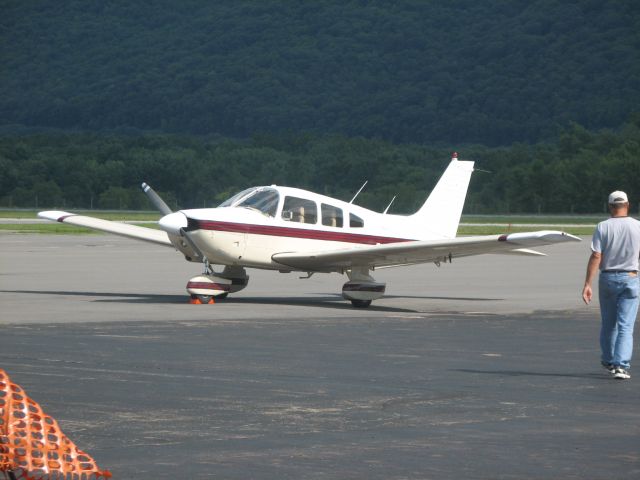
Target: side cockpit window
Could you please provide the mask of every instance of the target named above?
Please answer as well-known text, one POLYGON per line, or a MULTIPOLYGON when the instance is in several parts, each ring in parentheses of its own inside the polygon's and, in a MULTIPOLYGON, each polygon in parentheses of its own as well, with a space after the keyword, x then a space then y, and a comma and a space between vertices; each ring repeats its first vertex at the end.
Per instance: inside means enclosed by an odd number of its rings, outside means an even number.
POLYGON ((349 217, 350 223, 350 227, 353 228, 360 228, 364 227, 364 223, 363 219, 353 214, 350 214, 349 217))
POLYGON ((321 204, 322 224, 326 226, 335 227, 343 227, 343 214, 342 210, 336 207, 324 203, 321 204))
POLYGON ((279 200, 279 194, 277 190, 268 188, 257 191, 237 204, 237 207, 243 207, 259 211, 265 215, 271 217, 275 217, 279 200))
POLYGON ((284 202, 282 213, 282 218, 285 220, 295 222, 310 224, 316 224, 318 216, 316 202, 298 197, 286 196, 284 202))

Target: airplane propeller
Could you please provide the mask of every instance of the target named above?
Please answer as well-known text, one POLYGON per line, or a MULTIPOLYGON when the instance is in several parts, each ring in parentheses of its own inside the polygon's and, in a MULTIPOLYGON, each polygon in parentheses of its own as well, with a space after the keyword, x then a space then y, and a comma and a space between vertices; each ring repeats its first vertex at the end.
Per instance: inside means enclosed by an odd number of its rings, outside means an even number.
POLYGON ((208 269, 208 262, 203 254, 188 236, 185 230, 188 224, 187 217, 181 212, 173 212, 157 193, 147 184, 143 182, 141 188, 151 202, 164 216, 158 222, 160 228, 171 235, 177 236, 183 238, 183 247, 190 246, 193 253, 192 257, 205 261, 208 269))
POLYGON ((141 186, 142 190, 147 196, 151 203, 164 215, 168 215, 174 212, 171 210, 168 206, 154 190, 147 184, 143 182, 141 186))

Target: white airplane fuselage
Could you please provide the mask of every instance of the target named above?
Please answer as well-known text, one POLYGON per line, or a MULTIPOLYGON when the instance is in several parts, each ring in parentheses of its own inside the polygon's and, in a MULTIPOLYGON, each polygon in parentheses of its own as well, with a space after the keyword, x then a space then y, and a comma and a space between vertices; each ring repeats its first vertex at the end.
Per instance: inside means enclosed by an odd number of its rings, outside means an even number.
POLYGON ((279 199, 273 215, 241 206, 229 206, 215 208, 184 210, 170 214, 174 217, 161 220, 164 229, 171 221, 177 222, 176 227, 185 226, 183 215, 187 220, 187 228, 191 239, 212 264, 228 265, 277 270, 294 270, 273 260, 273 254, 285 252, 318 252, 342 249, 355 249, 366 246, 409 241, 442 238, 435 235, 425 236, 425 226, 417 224, 410 216, 382 214, 345 202, 304 190, 287 187, 255 187, 277 192, 279 199), (308 207, 305 219, 293 217, 284 206, 288 198, 302 199, 315 205, 316 213, 309 218, 308 207), (321 213, 327 210, 332 213, 340 212, 339 218, 331 218, 321 213))

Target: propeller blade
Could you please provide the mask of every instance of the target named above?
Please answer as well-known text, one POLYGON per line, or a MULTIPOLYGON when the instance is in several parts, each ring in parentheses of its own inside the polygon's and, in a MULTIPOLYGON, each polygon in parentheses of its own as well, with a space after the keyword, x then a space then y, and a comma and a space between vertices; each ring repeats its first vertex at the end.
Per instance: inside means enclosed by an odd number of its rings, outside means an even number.
POLYGON ((161 198, 152 188, 152 187, 145 183, 142 183, 141 187, 143 191, 154 206, 164 215, 168 215, 174 212, 170 209, 167 205, 161 198))

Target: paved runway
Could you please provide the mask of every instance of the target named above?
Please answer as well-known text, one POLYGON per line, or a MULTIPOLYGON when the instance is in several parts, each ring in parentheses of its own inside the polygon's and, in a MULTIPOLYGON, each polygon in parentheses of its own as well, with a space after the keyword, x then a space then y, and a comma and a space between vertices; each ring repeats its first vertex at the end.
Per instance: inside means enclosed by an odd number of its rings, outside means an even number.
POLYGON ((640 474, 640 378, 617 383, 598 369, 597 306, 582 306, 579 296, 589 249, 588 242, 544 248, 549 257, 480 256, 441 266, 428 265, 375 272, 376 279, 387 282, 387 296, 366 310, 354 309, 338 296, 344 279, 337 275, 318 275, 299 281, 297 275, 252 271, 249 287, 226 301, 207 306, 186 305, 185 282, 201 270, 169 249, 104 235, 62 236, 0 234, 0 365, 59 421, 65 433, 119 479, 217 478, 246 479, 292 478, 467 479, 635 478, 640 474))

